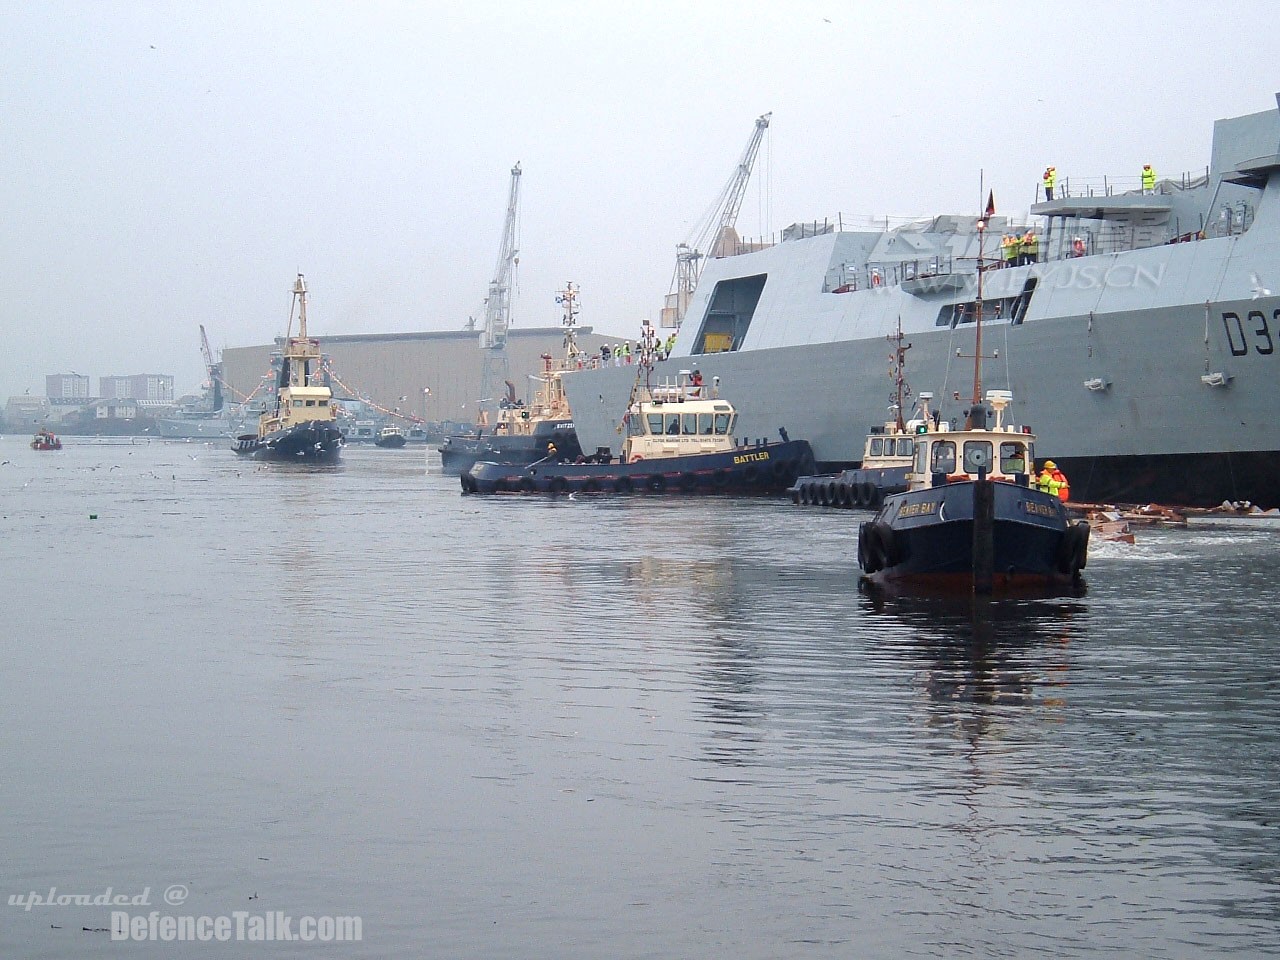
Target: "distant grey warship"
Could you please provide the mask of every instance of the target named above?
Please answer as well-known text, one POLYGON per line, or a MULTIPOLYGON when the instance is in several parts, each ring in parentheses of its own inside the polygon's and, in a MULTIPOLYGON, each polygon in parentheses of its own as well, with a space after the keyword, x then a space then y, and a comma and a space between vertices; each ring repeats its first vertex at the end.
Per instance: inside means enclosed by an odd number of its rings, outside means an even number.
MULTIPOLYGON (((1038 459, 1052 457, 1069 476, 1074 500, 1212 505, 1228 499, 1280 505, 1280 184, 1280 115, 1280 109, 1217 121, 1207 170, 1121 193, 1108 185, 1084 188, 1077 184, 1030 209, 1039 224, 1039 261, 1005 266, 984 273, 982 310, 976 310, 979 216, 941 216, 891 229, 855 229, 834 223, 793 224, 778 243, 710 259, 700 275, 668 364, 689 366, 692 357, 705 376, 750 386, 737 407, 743 434, 769 436, 781 425, 809 440, 823 472, 857 464, 868 425, 883 421, 889 390, 886 341, 900 326, 911 342, 912 381, 935 388, 943 418, 961 420, 967 359, 975 315, 983 317, 988 385, 1013 391, 1016 421, 1035 427, 1038 459)), ((564 381, 582 448, 615 447, 633 379, 627 370, 603 368, 566 374, 564 381)), ((999 257, 998 238, 1012 226, 1004 218, 986 217, 986 262, 999 257)))

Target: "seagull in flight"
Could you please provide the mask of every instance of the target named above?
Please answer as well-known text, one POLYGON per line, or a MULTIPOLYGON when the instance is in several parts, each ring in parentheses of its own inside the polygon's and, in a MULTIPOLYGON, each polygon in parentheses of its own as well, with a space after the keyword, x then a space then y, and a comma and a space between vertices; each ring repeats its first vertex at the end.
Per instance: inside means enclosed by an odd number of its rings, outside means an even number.
POLYGON ((1263 286, 1261 279, 1257 273, 1251 273, 1252 299, 1257 299, 1271 296, 1271 291, 1263 286))

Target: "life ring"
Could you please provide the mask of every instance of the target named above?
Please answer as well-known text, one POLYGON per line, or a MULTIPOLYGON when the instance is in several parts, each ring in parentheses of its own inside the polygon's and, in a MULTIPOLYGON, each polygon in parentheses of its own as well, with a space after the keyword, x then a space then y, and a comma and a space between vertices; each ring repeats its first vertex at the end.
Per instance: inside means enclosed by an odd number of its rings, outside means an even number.
POLYGON ((660 474, 653 474, 646 479, 645 484, 651 492, 658 493, 665 491, 666 485, 666 480, 664 476, 660 474))
POLYGON ((678 484, 681 490, 685 492, 692 492, 698 486, 698 480, 695 474, 691 472, 684 472, 678 478, 678 484))
POLYGON ((630 462, 634 463, 642 461, 645 458, 641 455, 636 455, 632 457, 630 462))
POLYGON ((621 476, 615 480, 613 487, 615 492, 620 493, 629 493, 633 491, 633 486, 631 478, 626 476, 621 476))

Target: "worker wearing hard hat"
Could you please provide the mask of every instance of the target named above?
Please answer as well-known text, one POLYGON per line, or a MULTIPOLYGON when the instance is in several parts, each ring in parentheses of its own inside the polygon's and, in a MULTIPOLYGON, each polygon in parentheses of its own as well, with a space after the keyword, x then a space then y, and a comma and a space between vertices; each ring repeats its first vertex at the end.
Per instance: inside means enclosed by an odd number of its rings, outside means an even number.
POLYGON ((1153 194, 1156 180, 1156 174, 1151 164, 1144 164, 1141 175, 1142 190, 1143 194, 1153 194))
POLYGON ((1042 179, 1046 201, 1052 201, 1054 198, 1054 190, 1056 182, 1056 167, 1048 166, 1044 172, 1042 179))
POLYGON ((1029 228, 1021 239, 1021 258, 1023 263, 1030 264, 1038 263, 1039 245, 1039 240, 1038 236, 1033 229, 1029 228))
POLYGON ((1005 235, 1001 241, 1001 249, 1004 265, 1009 268, 1018 264, 1021 249, 1021 241, 1019 237, 1015 235, 1005 235))
POLYGON ((1036 481, 1037 487, 1043 492, 1056 496, 1065 503, 1069 498, 1069 484, 1066 477, 1058 468, 1055 462, 1047 459, 1043 465, 1042 470, 1036 481))

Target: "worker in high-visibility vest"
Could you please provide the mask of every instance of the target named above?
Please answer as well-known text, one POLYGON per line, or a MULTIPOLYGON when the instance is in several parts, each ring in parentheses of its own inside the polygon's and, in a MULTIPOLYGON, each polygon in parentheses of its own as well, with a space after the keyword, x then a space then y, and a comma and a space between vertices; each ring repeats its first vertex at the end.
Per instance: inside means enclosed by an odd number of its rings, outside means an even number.
POLYGON ((1002 239, 1001 244, 1001 249, 1004 266, 1009 267, 1017 265, 1019 256, 1021 251, 1021 240, 1015 235, 1006 234, 1002 239))
POLYGON ((1044 172, 1042 179, 1046 201, 1052 201, 1054 198, 1054 190, 1056 182, 1056 168, 1052 166, 1048 166, 1044 172))
POLYGON ((1033 229, 1028 229, 1021 239, 1022 260, 1024 263, 1031 264, 1038 262, 1039 240, 1033 229))
POLYGON ((1153 194, 1156 180, 1156 173, 1151 164, 1144 164, 1141 175, 1142 191, 1145 194, 1153 194))

